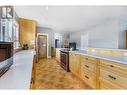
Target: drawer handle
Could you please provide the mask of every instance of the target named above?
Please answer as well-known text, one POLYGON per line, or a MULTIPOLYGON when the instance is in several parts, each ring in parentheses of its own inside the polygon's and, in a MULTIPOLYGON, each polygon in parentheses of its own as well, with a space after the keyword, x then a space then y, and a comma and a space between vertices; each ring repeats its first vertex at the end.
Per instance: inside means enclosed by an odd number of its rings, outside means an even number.
POLYGON ((88 64, 87 66, 86 64, 85 67, 89 68, 88 64))
POLYGON ((110 67, 115 67, 112 65, 110 65, 110 67))
POLYGON ((88 75, 87 77, 86 75, 85 78, 89 79, 88 75))
POLYGON ((116 80, 116 78, 110 75, 108 75, 108 77, 114 80, 116 80))

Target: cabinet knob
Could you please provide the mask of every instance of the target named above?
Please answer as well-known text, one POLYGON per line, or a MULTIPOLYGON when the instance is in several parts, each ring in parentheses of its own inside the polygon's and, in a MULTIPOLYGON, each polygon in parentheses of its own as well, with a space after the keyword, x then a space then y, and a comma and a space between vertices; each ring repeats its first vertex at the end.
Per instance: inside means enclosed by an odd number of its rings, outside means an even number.
POLYGON ((85 78, 89 79, 88 75, 87 77, 86 75, 85 78))
POLYGON ((110 67, 115 67, 112 65, 110 65, 110 67))
POLYGON ((86 64, 85 67, 89 68, 88 64, 87 66, 86 64))
POLYGON ((88 58, 84 58, 87 60, 88 60, 88 58))

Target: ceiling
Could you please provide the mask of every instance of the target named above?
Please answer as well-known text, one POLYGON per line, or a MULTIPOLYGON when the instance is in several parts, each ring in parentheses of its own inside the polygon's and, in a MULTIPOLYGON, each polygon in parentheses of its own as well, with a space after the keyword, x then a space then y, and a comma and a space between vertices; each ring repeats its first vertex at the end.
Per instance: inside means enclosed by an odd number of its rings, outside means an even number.
POLYGON ((113 19, 119 19, 127 17, 127 6, 47 6, 14 6, 15 10, 19 17, 25 18, 32 19, 37 21, 37 26, 41 27, 45 27, 54 29, 55 31, 63 33, 68 32, 74 32, 79 31, 85 29, 86 29, 95 25, 103 23, 105 21, 107 21, 113 19))

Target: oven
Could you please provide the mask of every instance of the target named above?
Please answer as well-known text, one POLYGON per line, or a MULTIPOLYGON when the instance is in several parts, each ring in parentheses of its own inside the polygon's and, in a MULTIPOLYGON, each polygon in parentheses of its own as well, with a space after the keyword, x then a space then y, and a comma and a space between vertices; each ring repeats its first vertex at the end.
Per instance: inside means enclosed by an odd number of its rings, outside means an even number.
POLYGON ((60 55, 61 59, 61 63, 60 64, 62 68, 69 72, 69 51, 67 51, 61 50, 60 55))

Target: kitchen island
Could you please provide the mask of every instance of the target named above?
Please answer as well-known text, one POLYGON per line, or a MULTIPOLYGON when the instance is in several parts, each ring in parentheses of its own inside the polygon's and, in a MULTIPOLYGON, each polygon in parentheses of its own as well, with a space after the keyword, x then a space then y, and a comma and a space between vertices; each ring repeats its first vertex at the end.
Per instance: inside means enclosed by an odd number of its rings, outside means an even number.
POLYGON ((33 60, 34 54, 35 56, 35 51, 33 50, 24 50, 19 52, 18 52, 14 54, 14 62, 12 66, 10 68, 4 75, 0 77, 0 89, 21 89, 28 90, 30 87, 31 78, 32 72, 33 60))
POLYGON ((127 60, 126 51, 123 51, 123 55, 126 55, 124 56, 115 56, 105 54, 108 52, 102 53, 104 54, 100 54, 93 52, 89 52, 82 50, 78 50, 80 51, 69 51, 69 65, 70 71, 78 77, 80 78, 91 87, 94 89, 127 89, 127 60))
MULTIPOLYGON (((84 50, 79 50, 75 51, 69 51, 71 52, 79 54, 88 56, 96 58, 103 59, 111 61, 117 62, 121 64, 127 64, 127 56, 118 57, 110 55, 103 54, 99 54, 92 52, 94 53, 90 53, 84 50)), ((127 50, 125 51, 124 49, 124 52, 127 52, 127 50)), ((121 49, 121 51, 122 51, 122 50, 121 49)))

